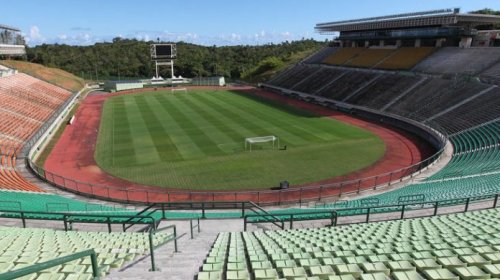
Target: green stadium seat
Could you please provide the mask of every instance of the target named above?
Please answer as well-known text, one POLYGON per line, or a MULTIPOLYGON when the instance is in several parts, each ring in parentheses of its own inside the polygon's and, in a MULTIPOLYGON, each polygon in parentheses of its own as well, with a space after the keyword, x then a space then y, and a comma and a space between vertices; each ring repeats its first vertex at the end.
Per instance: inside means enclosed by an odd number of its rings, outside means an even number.
POLYGON ((391 279, 384 273, 369 273, 367 274, 362 274, 360 279, 363 280, 386 280, 391 279))
POLYGON ((370 263, 366 262, 361 264, 362 269, 367 273, 382 273, 388 276, 390 273, 390 269, 388 269, 384 263, 380 262, 370 263))
POLYGON ((488 264, 483 266, 484 271, 489 274, 493 277, 500 277, 500 264, 488 264))
POLYGON ((328 265, 322 265, 318 266, 311 266, 309 269, 309 271, 312 276, 316 276, 320 279, 329 279, 327 278, 331 275, 334 275, 335 273, 332 267, 328 265))
POLYGON ((215 271, 211 271, 209 272, 199 272, 197 278, 199 280, 221 280, 223 279, 222 274, 223 273, 215 271))
POLYGON ((413 270, 411 271, 394 271, 392 275, 395 280, 424 280, 424 279, 420 274, 413 270))
POLYGON ((449 268, 463 267, 467 266, 467 263, 461 262, 463 261, 459 258, 455 256, 451 257, 441 257, 437 258, 437 262, 445 268, 451 269, 449 268))
POLYGON ((454 274, 449 270, 444 268, 439 268, 441 269, 432 269, 424 270, 423 273, 426 277, 427 279, 434 280, 457 280, 460 278, 454 274))
POLYGON ((486 273, 479 268, 475 266, 471 266, 467 267, 458 267, 453 269, 453 270, 460 278, 461 279, 467 280, 474 279, 488 279, 490 278, 490 274, 486 273))
POLYGON ((423 271, 421 270, 434 269, 438 269, 442 267, 441 265, 437 263, 434 259, 417 259, 413 261, 413 262, 417 269, 418 270, 423 271))
POLYGON ((302 267, 296 267, 292 268, 284 268, 282 272, 285 279, 286 278, 288 280, 293 280, 300 277, 307 277, 307 273, 305 269, 302 267))
POLYGON ((249 274, 247 270, 235 270, 231 271, 227 271, 226 278, 228 280, 241 280, 250 279, 249 274))
POLYGON ((391 271, 395 271, 397 272, 401 271, 403 272, 414 271, 417 269, 408 261, 390 261, 392 262, 388 262, 387 265, 391 271))
POLYGON ((356 278, 352 275, 350 274, 346 274, 348 275, 335 275, 329 276, 328 280, 355 280, 356 278))
POLYGON ((351 275, 356 278, 359 278, 360 276, 363 272, 361 268, 356 264, 336 264, 338 265, 334 265, 336 271, 338 275, 343 275, 347 274, 351 275))
POLYGON ((254 276, 255 280, 273 280, 278 279, 278 274, 276 270, 272 269, 256 269, 258 270, 254 270, 254 276))

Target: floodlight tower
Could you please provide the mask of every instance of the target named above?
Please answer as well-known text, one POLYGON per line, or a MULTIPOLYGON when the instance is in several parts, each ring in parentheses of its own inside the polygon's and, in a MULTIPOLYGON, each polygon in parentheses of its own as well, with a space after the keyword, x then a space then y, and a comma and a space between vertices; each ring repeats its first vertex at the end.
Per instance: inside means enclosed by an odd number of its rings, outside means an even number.
POLYGON ((159 66, 170 66, 171 74, 171 78, 174 78, 174 61, 177 56, 177 51, 176 44, 169 43, 167 44, 157 43, 159 44, 154 44, 150 45, 150 49, 151 59, 155 62, 155 66, 156 74, 155 78, 159 80, 159 66))

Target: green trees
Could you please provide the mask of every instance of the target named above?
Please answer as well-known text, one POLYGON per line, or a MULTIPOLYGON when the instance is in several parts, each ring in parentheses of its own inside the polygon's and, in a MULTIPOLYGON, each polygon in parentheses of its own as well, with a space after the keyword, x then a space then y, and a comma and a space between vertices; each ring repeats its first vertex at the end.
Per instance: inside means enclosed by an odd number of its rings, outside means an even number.
MULTIPOLYGON (((115 38, 111 42, 99 43, 89 46, 72 46, 56 44, 50 45, 46 44, 27 49, 27 56, 29 61, 52 67, 57 67, 75 74, 89 80, 104 79, 151 78, 154 74, 154 67, 149 54, 149 45, 153 43, 129 39, 115 38)), ((242 79, 242 73, 250 73, 255 70, 257 74, 270 69, 279 68, 281 63, 297 53, 310 52, 323 46, 327 43, 303 39, 303 40, 278 44, 269 44, 258 46, 203 46, 182 42, 177 42, 178 58, 175 63, 175 75, 186 77, 208 76, 221 75, 231 79, 242 79)), ((161 69, 161 75, 165 77, 170 75, 167 69, 161 69)))

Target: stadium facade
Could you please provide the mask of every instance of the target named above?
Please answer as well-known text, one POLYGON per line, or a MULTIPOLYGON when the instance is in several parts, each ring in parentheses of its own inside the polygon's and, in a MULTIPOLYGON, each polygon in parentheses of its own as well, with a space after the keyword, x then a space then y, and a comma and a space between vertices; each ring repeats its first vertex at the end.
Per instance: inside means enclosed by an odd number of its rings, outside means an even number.
POLYGON ((0 24, 0 56, 21 56, 26 54, 25 49, 25 41, 21 34, 21 31, 17 28, 12 27, 0 24))
MULTIPOLYGON (((383 46, 408 47, 418 47, 422 46, 433 47, 457 46, 462 47, 471 47, 475 38, 479 34, 478 27, 487 27, 500 22, 500 16, 477 14, 467 14, 461 13, 459 8, 428 11, 366 18, 332 22, 318 23, 314 29, 321 34, 335 34, 340 31, 339 39, 341 46, 360 47, 383 46)), ((495 40, 500 40, 495 37, 492 43, 495 44, 495 40)))

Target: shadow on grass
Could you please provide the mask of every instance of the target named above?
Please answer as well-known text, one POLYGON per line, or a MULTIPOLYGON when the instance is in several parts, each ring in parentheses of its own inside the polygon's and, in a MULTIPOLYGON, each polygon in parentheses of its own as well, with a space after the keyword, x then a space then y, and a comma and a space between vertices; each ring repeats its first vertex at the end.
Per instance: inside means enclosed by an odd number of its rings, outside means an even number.
POLYGON ((272 107, 283 112, 302 117, 309 118, 318 118, 323 116, 311 111, 295 107, 296 106, 289 105, 276 100, 269 99, 252 93, 248 91, 246 92, 235 90, 228 90, 226 91, 237 95, 272 107))

